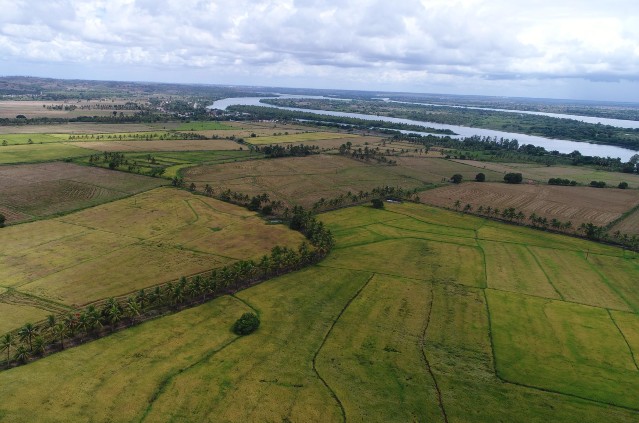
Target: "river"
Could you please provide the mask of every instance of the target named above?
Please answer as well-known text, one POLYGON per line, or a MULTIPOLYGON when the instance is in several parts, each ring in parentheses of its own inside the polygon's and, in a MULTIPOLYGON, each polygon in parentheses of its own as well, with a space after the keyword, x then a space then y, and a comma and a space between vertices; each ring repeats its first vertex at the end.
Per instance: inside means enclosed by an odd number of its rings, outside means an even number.
MULTIPOLYGON (((583 155, 619 158, 623 161, 628 161, 637 151, 619 147, 606 145, 557 139, 552 139, 530 135, 478 128, 474 128, 462 126, 441 124, 400 118, 354 113, 285 107, 269 105, 259 102, 263 99, 276 98, 284 99, 299 98, 328 99, 333 100, 348 100, 329 97, 296 95, 280 95, 276 97, 249 97, 227 98, 216 101, 207 108, 225 110, 228 106, 239 105, 273 107, 280 109, 287 110, 313 113, 321 115, 327 115, 357 118, 367 120, 373 120, 418 125, 440 129, 449 129, 458 134, 455 138, 469 137, 475 135, 490 137, 517 139, 520 145, 525 144, 530 144, 543 147, 549 151, 557 150, 561 153, 570 153, 576 150, 580 151, 583 155)), ((414 131, 401 131, 405 132, 426 134, 414 131)))
POLYGON ((482 107, 455 105, 440 104, 430 103, 410 102, 391 100, 388 98, 378 98, 386 102, 405 104, 410 104, 427 106, 460 108, 464 109, 481 110, 504 112, 522 114, 536 115, 581 121, 586 123, 608 125, 621 128, 632 129, 639 128, 639 121, 628 120, 607 118, 575 115, 556 113, 518 110, 514 109, 505 109, 482 107))

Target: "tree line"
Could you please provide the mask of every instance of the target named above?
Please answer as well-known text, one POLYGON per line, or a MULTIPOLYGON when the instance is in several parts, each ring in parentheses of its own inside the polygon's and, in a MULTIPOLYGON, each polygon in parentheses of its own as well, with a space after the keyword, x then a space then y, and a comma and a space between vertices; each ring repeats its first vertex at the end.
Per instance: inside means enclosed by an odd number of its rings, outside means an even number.
MULTIPOLYGON (((19 365, 64 349, 108 334, 156 316, 174 312, 203 303, 219 296, 239 291, 267 279, 300 269, 323 259, 334 247, 334 238, 330 230, 309 211, 300 206, 296 206, 286 213, 288 227, 303 234, 307 240, 296 249, 279 246, 273 247, 268 255, 264 255, 260 260, 240 260, 229 265, 193 276, 185 277, 148 289, 141 290, 135 294, 105 300, 65 314, 48 316, 46 320, 38 323, 28 323, 19 329, 8 333, 0 338, 0 351, 6 353, 5 366, 19 365)), ((224 192, 229 195, 230 202, 249 207, 252 203, 243 201, 250 196, 235 193, 231 194, 224 192), (239 197, 242 201, 233 201, 239 197)), ((267 194, 253 197, 261 204, 270 201, 267 194)), ((214 192, 209 185, 203 194, 212 196, 214 192)), ((227 198, 221 194, 218 198, 227 198)))
POLYGON ((496 207, 480 205, 476 207, 469 203, 462 206, 461 200, 456 200, 453 204, 453 208, 458 211, 465 213, 470 213, 504 221, 513 222, 538 229, 546 230, 551 229, 555 231, 582 236, 591 240, 615 243, 632 250, 639 251, 639 236, 624 234, 617 230, 611 235, 608 231, 609 226, 598 226, 591 222, 586 223, 582 223, 578 226, 573 225, 572 221, 561 221, 555 218, 549 219, 543 216, 540 216, 533 212, 528 216, 521 211, 511 207, 500 209, 496 207))

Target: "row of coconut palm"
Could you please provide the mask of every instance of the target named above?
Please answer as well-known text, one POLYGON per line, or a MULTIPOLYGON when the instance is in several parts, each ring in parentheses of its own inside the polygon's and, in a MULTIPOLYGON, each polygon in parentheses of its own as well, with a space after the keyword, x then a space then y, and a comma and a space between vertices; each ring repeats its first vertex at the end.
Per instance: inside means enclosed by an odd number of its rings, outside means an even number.
POLYGON ((550 229, 570 234, 583 236, 589 239, 607 242, 611 242, 633 250, 639 250, 639 236, 624 234, 617 230, 612 235, 608 233, 608 227, 596 225, 590 222, 581 224, 577 226, 573 225, 572 221, 561 221, 555 218, 549 219, 543 216, 539 216, 534 212, 527 216, 523 212, 511 207, 500 209, 496 207, 479 205, 476 209, 472 204, 468 203, 463 206, 460 200, 456 200, 453 204, 454 209, 466 213, 470 213, 512 222, 516 221, 520 224, 525 224, 538 229, 550 229))
POLYGON ((46 355, 92 340, 156 316, 169 313, 200 304, 218 296, 235 292, 269 278, 302 268, 321 259, 327 251, 312 247, 304 241, 297 250, 278 246, 274 247, 269 255, 264 255, 259 261, 241 260, 230 265, 191 277, 187 277, 122 297, 108 299, 65 314, 49 315, 45 320, 38 323, 28 323, 17 330, 3 335, 0 339, 0 347, 6 367, 23 364, 46 355))
POLYGON ((332 234, 312 213, 300 207, 294 207, 289 222, 290 228, 299 231, 305 235, 309 242, 303 242, 297 249, 275 246, 268 255, 264 255, 259 261, 244 260, 191 277, 187 277, 126 296, 108 299, 65 314, 49 315, 46 320, 38 323, 28 323, 19 329, 4 335, 0 338, 0 351, 7 355, 4 361, 7 368, 15 365, 24 364, 41 357, 110 333, 156 316, 176 311, 199 304, 224 294, 232 293, 272 277, 296 270, 317 262, 327 255, 335 244, 332 234))

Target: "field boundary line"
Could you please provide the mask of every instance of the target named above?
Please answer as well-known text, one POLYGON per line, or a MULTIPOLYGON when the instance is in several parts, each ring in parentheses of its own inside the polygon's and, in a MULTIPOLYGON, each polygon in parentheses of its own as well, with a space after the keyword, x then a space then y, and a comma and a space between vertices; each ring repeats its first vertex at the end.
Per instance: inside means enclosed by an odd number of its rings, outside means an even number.
POLYGON ((495 351, 494 342, 492 334, 492 323, 490 311, 486 291, 486 289, 482 289, 487 316, 488 324, 488 335, 490 340, 492 356, 493 371, 498 380, 506 381, 502 379, 498 373, 497 366, 497 361, 495 351))
MULTIPOLYGON (((190 370, 191 369, 207 360, 242 338, 242 336, 236 336, 218 347, 203 354, 199 359, 183 368, 177 369, 172 371, 161 381, 149 400, 149 403, 144 413, 139 421, 141 423, 145 420, 152 409, 154 404, 165 391, 168 386, 175 377, 190 370)), ((245 303, 234 296, 230 296, 236 300, 246 305, 245 303)))
POLYGON ((418 342, 418 346, 421 353, 421 357, 432 380, 436 390, 439 407, 443 417, 444 423, 448 423, 448 418, 443 404, 442 393, 437 382, 437 380, 425 352, 427 330, 430 324, 434 300, 434 283, 431 282, 429 309, 426 317, 421 335, 418 342))
MULTIPOLYGON (((612 290, 619 298, 623 300, 633 313, 637 313, 637 308, 631 304, 626 298, 608 279, 604 274, 600 272, 598 268, 591 263, 587 258, 584 258, 590 268, 599 276, 606 286, 612 290)), ((623 257, 620 259, 625 260, 623 257)))
MULTIPOLYGON (((524 247, 533 258, 535 262, 545 276, 548 282, 559 296, 562 301, 566 301, 563 295, 562 294, 556 287, 551 280, 551 279, 548 275, 545 269, 542 265, 537 257, 532 250, 531 251, 527 244, 525 247, 524 247)), ((579 304, 581 303, 576 303, 579 304)))
MULTIPOLYGON (((486 285, 482 288, 488 288, 488 276, 487 265, 486 254, 483 247, 477 238, 476 237, 476 242, 477 246, 481 253, 483 261, 484 269, 484 285, 486 285)), ((476 230, 476 234, 477 236, 477 232, 476 230)))
POLYGON ((621 329, 618 325, 609 309, 606 309, 609 316, 611 320, 619 332, 627 346, 634 364, 638 371, 639 371, 639 365, 637 361, 633 351, 625 335, 621 329))
MULTIPOLYGON (((493 357, 494 374, 496 378, 502 382, 547 393, 565 396, 582 400, 602 405, 606 405, 636 412, 639 412, 639 408, 635 408, 618 404, 611 403, 577 395, 575 394, 559 391, 538 386, 530 385, 524 383, 512 381, 500 376, 497 367, 497 361, 495 351, 494 342, 492 334, 492 324, 488 301, 486 294, 486 289, 482 289, 484 296, 488 318, 489 328, 489 336, 491 344, 491 349, 493 357)), ((560 301, 558 300, 546 299, 552 301, 560 301)))
POLYGON ((312 366, 313 370, 331 394, 338 404, 342 415, 343 421, 347 421, 345 409, 341 401, 334 391, 328 384, 318 371, 316 366, 317 358, 331 333, 338 321, 346 310, 355 299, 367 286, 377 273, 374 272, 366 272, 370 274, 370 276, 366 281, 345 304, 333 321, 330 327, 326 333, 319 347, 314 354, 312 361, 312 366))

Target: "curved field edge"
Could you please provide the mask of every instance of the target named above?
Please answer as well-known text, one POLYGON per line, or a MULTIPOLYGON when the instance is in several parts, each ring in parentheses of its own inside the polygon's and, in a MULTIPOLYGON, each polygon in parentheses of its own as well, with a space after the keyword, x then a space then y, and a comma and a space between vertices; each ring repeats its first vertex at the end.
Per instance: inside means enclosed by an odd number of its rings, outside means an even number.
MULTIPOLYGON (((600 351, 596 345, 573 361, 586 370, 597 367, 637 371, 629 351, 637 347, 636 314, 533 296, 536 280, 546 283, 555 275, 540 273, 526 284, 509 286, 510 291, 486 289, 484 256, 460 264, 475 270, 480 265, 477 279, 440 278, 437 255, 429 256, 429 246, 451 245, 438 236, 467 236, 463 229, 480 234, 488 228, 487 239, 507 245, 527 245, 532 239, 537 247, 570 252, 566 257, 586 258, 573 253, 590 243, 555 236, 534 238, 529 231, 510 230, 509 226, 417 205, 406 204, 389 206, 381 212, 364 206, 325 214, 323 220, 336 234, 338 248, 320 265, 280 277, 238 293, 237 297, 259 312, 263 323, 255 334, 235 341, 224 348, 210 346, 201 354, 190 353, 182 365, 157 374, 144 395, 131 398, 134 417, 122 421, 141 420, 150 400, 154 401, 145 420, 296 421, 343 421, 343 416, 331 389, 344 407, 346 420, 357 420, 356 416, 369 416, 371 420, 382 420, 383 413, 407 416, 431 416, 434 421, 442 420, 434 384, 428 376, 421 349, 437 382, 448 421, 560 421, 636 421, 638 412, 606 404, 596 397, 603 389, 594 386, 586 399, 567 393, 550 392, 549 383, 556 383, 550 366, 544 366, 546 348, 527 348, 529 368, 540 369, 546 378, 538 388, 503 381, 503 364, 515 363, 521 348, 511 347, 512 339, 529 346, 532 330, 545 324, 538 306, 551 302, 559 304, 550 322, 560 321, 564 308, 588 309, 583 315, 587 325, 560 325, 531 338, 553 346, 552 335, 563 333, 579 340, 584 329, 593 337, 604 330, 608 346, 600 351), (375 237, 393 238, 395 246, 408 234, 389 230, 408 227, 429 237, 412 244, 427 247, 417 251, 427 265, 417 275, 409 254, 403 259, 385 242, 369 243, 371 225, 375 226, 375 237), (375 273, 368 260, 370 248, 382 248, 389 260, 396 260, 398 271, 408 270, 411 276, 375 273), (513 312, 495 308, 491 300, 494 294, 520 306, 513 312), (362 405, 373 407, 379 397, 388 409, 373 413, 362 405), (340 243, 346 238, 355 245, 369 245, 368 249, 348 248, 340 243), (324 385, 313 369, 314 356, 317 370, 330 388, 324 385), (413 218, 398 225, 397 219, 413 218), (388 232, 379 232, 380 226, 386 226, 388 232), (339 261, 329 259, 339 252, 339 261), (543 244, 553 239, 564 242, 543 244)), ((135 348, 130 345, 107 344, 116 363, 101 359, 96 351, 77 367, 92 366, 96 374, 58 383, 52 368, 46 383, 80 390, 101 380, 122 378, 117 350, 135 348)), ((603 275, 622 262, 632 272, 637 271, 633 260, 611 248, 592 249, 588 261, 595 257, 603 275)), ((47 397, 49 411, 54 406, 61 417, 80 413, 91 395, 81 394, 78 401, 47 397)), ((2 404, 2 408, 32 401, 16 387, 25 380, 37 380, 42 376, 29 372, 30 364, 13 384, 15 391, 2 404)), ((127 370, 143 362, 151 375, 156 365, 160 369, 180 345, 165 345, 167 355, 149 364, 144 354, 129 360, 127 370)), ((98 410, 93 421, 121 421, 113 409, 98 410)), ((116 408, 122 401, 118 395, 121 386, 111 386, 100 394, 113 397, 116 408)), ((560 351, 568 362, 576 350, 564 337, 553 343, 566 345, 567 351, 560 351)), ((193 341, 186 330, 174 342, 207 343, 208 334, 193 341)), ((528 378, 528 374, 511 365, 514 376, 528 378)), ((524 269, 537 265, 529 259, 521 265, 524 269)), ((4 375, 20 369, 0 373, 0 384, 4 385, 4 375)), ((47 410, 42 421, 55 419, 47 410)), ((39 363, 52 363, 48 357, 39 363)))

